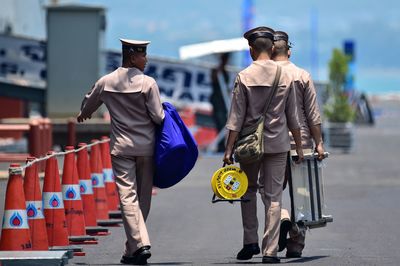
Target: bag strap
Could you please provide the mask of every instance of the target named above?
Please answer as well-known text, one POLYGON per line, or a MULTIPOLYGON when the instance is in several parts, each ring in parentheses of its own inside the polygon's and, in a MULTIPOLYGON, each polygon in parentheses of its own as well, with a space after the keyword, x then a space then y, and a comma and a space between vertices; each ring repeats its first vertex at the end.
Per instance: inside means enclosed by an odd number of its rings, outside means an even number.
POLYGON ((273 97, 274 97, 276 90, 277 89, 281 74, 281 66, 279 65, 277 65, 277 69, 274 81, 272 87, 272 92, 268 100, 268 102, 264 109, 263 114, 263 116, 265 116, 270 105, 273 97))

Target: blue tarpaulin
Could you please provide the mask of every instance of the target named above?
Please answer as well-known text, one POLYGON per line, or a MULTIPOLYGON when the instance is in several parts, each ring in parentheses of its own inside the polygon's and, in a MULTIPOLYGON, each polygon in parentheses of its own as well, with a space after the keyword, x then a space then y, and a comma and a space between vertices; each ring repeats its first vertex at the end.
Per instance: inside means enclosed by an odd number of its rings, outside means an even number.
POLYGON ((194 166, 198 156, 198 149, 197 144, 190 132, 183 122, 175 108, 172 104, 165 102, 163 106, 165 113, 165 117, 162 125, 157 129, 156 134, 155 156, 156 170, 154 178, 154 186, 161 188, 167 188, 176 184, 184 178, 191 170, 194 166))

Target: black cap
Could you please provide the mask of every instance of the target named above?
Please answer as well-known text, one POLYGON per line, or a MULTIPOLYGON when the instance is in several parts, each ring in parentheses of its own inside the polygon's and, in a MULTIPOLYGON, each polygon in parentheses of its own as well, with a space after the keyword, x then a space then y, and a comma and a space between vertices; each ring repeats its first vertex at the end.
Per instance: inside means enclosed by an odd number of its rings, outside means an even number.
POLYGON ((243 37, 248 40, 249 44, 250 44, 256 40, 258 38, 267 38, 271 40, 272 41, 274 41, 274 35, 275 31, 272 29, 268 27, 262 26, 251 29, 245 33, 244 33, 243 37))
POLYGON ((124 50, 128 50, 134 52, 146 52, 147 46, 150 42, 151 41, 128 40, 130 39, 120 39, 120 40, 122 44, 122 49, 124 50))
POLYGON ((282 31, 276 31, 274 35, 274 42, 277 41, 283 40, 284 41, 288 44, 289 48, 292 47, 292 43, 289 41, 289 37, 287 33, 282 31))

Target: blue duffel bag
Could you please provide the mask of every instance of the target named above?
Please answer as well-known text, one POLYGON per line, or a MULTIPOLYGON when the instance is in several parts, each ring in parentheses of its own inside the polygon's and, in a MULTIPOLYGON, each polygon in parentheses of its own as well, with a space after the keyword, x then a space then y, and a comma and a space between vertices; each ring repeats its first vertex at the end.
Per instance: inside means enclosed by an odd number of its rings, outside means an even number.
POLYGON ((155 158, 156 169, 154 179, 154 186, 161 188, 167 188, 176 184, 184 178, 191 170, 195 165, 198 155, 198 149, 197 144, 192 135, 183 122, 175 108, 172 104, 165 102, 163 105, 165 116, 163 123, 156 131, 155 158))

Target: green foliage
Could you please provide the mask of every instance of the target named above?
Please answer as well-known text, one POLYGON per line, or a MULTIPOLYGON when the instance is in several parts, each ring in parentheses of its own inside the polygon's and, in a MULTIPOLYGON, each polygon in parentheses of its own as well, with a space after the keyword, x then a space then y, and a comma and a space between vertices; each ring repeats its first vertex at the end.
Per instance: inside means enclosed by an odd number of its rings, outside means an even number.
POLYGON ((335 48, 332 53, 332 57, 329 63, 329 74, 330 84, 335 93, 340 93, 343 89, 346 80, 346 76, 348 71, 348 66, 349 58, 340 50, 336 48, 335 48))
POLYGON ((330 122, 351 122, 354 120, 355 116, 355 112, 351 105, 348 102, 347 96, 343 94, 339 94, 334 96, 328 100, 327 104, 324 105, 324 113, 327 118, 330 122))
POLYGON ((346 81, 346 77, 348 70, 348 64, 349 58, 340 50, 335 48, 332 53, 332 57, 329 63, 329 79, 330 79, 328 87, 329 98, 324 107, 324 114, 328 121, 333 122, 352 122, 355 117, 355 112, 351 105, 349 104, 347 96, 343 92, 343 88, 346 81))

